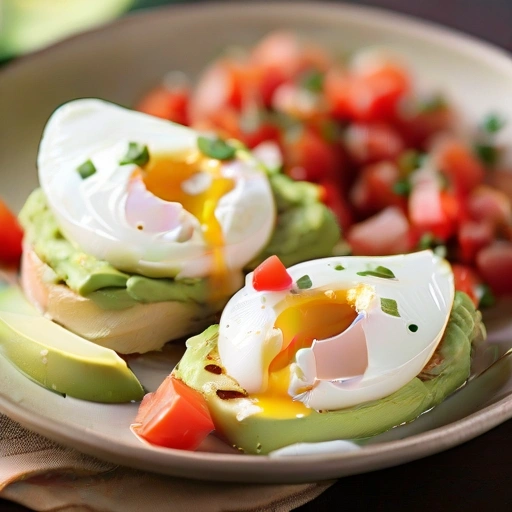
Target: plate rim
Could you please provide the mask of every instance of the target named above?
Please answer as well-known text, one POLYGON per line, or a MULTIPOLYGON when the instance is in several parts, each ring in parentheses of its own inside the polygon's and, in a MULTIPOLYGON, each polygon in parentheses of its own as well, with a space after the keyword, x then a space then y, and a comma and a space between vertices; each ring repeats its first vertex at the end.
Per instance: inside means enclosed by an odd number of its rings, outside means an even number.
MULTIPOLYGON (((217 454, 213 453, 155 449, 142 446, 134 451, 142 456, 134 459, 131 450, 128 455, 119 452, 125 445, 97 433, 93 436, 83 436, 87 429, 69 430, 66 424, 55 424, 50 419, 11 401, 0 393, 0 409, 24 426, 49 438, 94 456, 116 463, 169 475, 192 478, 234 482, 295 483, 312 481, 300 468, 305 463, 324 466, 315 472, 314 480, 323 480, 385 468, 440 452, 476 437, 512 417, 512 396, 508 396, 480 410, 447 425, 402 439, 364 447, 359 451, 341 454, 296 456, 289 458, 272 458, 270 464, 267 456, 217 454), (253 472, 268 472, 256 478, 253 472), (170 455, 174 462, 165 464, 170 455), (211 471, 215 465, 218 471, 211 471)), ((434 38, 439 45, 454 45, 460 53, 485 61, 512 77, 512 58, 508 51, 492 43, 439 24, 381 8, 328 2, 273 1, 265 3, 265 16, 282 9, 316 11, 345 16, 351 20, 362 21, 367 24, 381 24, 389 28, 398 27, 402 34, 426 41, 434 38)), ((182 16, 206 16, 205 11, 218 13, 219 9, 236 9, 246 15, 252 12, 261 14, 261 6, 231 1, 180 5, 169 5, 130 13, 122 18, 70 37, 7 63, 0 72, 0 81, 7 76, 22 72, 35 60, 83 42, 113 30, 122 30, 125 25, 136 23, 146 23, 162 14, 182 16)))
MULTIPOLYGON (((121 442, 96 432, 91 435, 87 428, 70 430, 65 423, 55 424, 48 416, 34 414, 33 410, 11 401, 0 393, 0 408, 3 413, 26 428, 64 445, 108 462, 176 477, 213 481, 267 483, 308 483, 312 479, 301 470, 304 464, 325 466, 315 471, 315 481, 325 480, 372 471, 398 465, 438 453, 470 440, 512 418, 512 395, 503 397, 495 403, 449 424, 401 439, 365 446, 356 451, 343 453, 304 455, 271 459, 267 456, 244 454, 221 454, 210 452, 193 452, 148 446, 142 443, 138 447, 130 446, 127 454, 122 451, 128 447, 121 442), (254 476, 257 471, 266 471, 264 475, 254 476), (171 457, 174 464, 168 464, 171 457), (213 466, 217 472, 211 473, 213 466)), ((39 385, 30 381, 20 373, 20 378, 27 379, 27 383, 39 385)), ((4 364, 11 365, 5 359, 4 364)))

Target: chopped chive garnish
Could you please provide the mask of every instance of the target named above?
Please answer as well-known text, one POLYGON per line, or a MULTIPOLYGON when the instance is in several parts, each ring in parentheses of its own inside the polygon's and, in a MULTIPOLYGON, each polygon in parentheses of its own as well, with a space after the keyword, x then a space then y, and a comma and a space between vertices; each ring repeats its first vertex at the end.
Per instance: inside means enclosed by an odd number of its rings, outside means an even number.
POLYGON ((364 276, 371 276, 381 278, 390 279, 394 279, 395 277, 394 273, 389 269, 380 265, 373 270, 369 270, 358 272, 357 271, 357 275, 364 276))
POLYGON ((485 284, 479 286, 479 290, 478 290, 481 295, 479 301, 479 307, 490 307, 494 305, 496 301, 496 299, 489 286, 485 284))
POLYGON ((380 299, 381 305, 381 310, 385 313, 392 316, 399 317, 400 317, 400 315, 398 311, 398 306, 396 300, 387 298, 382 298, 380 299))
POLYGON ((486 132, 490 134, 494 134, 500 131, 507 123, 504 117, 503 117, 498 114, 494 113, 489 113, 484 119, 482 123, 482 129, 486 132))
POLYGON ((414 333, 418 331, 418 325, 414 324, 410 324, 408 327, 409 330, 414 333))
POLYGON ((312 282, 309 276, 310 275, 305 275, 298 279, 296 283, 298 288, 301 289, 308 289, 312 287, 312 282))
POLYGON ((345 267, 340 264, 338 264, 333 268, 337 271, 340 271, 345 269, 345 267))
POLYGON ((487 144, 477 144, 475 147, 475 151, 477 155, 484 165, 490 167, 494 166, 497 162, 498 158, 498 150, 495 146, 487 144))
POLYGON ((199 149, 204 155, 214 159, 221 160, 227 160, 232 159, 235 155, 236 149, 225 141, 219 138, 211 138, 200 136, 197 141, 198 147, 199 149))
POLYGON ((120 162, 119 161, 120 165, 134 164, 141 167, 147 164, 149 160, 149 152, 147 146, 134 142, 129 142, 128 150, 126 154, 120 162))
POLYGON ((83 180, 91 176, 96 173, 96 169, 94 165, 90 159, 86 161, 77 168, 77 170, 83 180))
POLYGON ((300 84, 303 88, 314 93, 318 93, 322 92, 324 84, 324 74, 317 70, 311 70, 303 74, 301 79, 300 84))
POLYGON ((420 250, 424 250, 432 248, 436 245, 434 235, 433 237, 432 233, 428 232, 429 233, 424 233, 421 237, 418 243, 418 249, 420 250))
POLYGON ((392 188, 394 193, 403 196, 408 196, 410 193, 412 189, 411 183, 407 179, 403 179, 398 181, 394 183, 392 188))

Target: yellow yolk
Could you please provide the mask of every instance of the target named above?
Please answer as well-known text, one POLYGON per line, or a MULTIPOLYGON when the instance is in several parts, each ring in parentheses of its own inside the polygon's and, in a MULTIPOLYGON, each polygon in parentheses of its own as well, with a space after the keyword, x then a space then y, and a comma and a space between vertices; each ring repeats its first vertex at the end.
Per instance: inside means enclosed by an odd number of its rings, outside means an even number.
POLYGON ((205 240, 212 251, 214 262, 214 270, 212 276, 211 287, 212 295, 225 296, 230 288, 228 271, 223 255, 224 239, 221 226, 215 215, 215 211, 221 198, 235 187, 232 179, 223 177, 221 173, 221 161, 206 158, 197 153, 186 153, 173 155, 153 155, 144 168, 145 174, 144 180, 147 190, 163 200, 181 203, 184 209, 196 217, 201 224, 205 240), (207 173, 210 179, 209 184, 205 189, 193 194, 187 191, 185 183, 198 175, 198 173, 207 173))
POLYGON ((163 200, 177 202, 183 205, 183 208, 196 217, 200 222, 203 228, 205 238, 210 247, 218 247, 224 245, 222 229, 215 216, 215 210, 221 198, 234 188, 234 181, 221 175, 220 168, 221 164, 218 160, 204 159, 194 153, 187 155, 154 155, 145 167, 145 175, 144 180, 147 190, 163 200), (211 178, 209 186, 195 194, 188 193, 183 184, 201 172, 207 172, 211 178))
POLYGON ((332 337, 344 331, 350 326, 357 316, 354 303, 358 295, 351 290, 338 291, 328 290, 323 292, 292 294, 285 299, 285 308, 277 317, 274 327, 280 329, 283 335, 283 349, 272 361, 269 368, 269 379, 266 391, 255 395, 258 404, 262 409, 261 415, 276 418, 292 418, 309 414, 310 410, 302 402, 294 401, 288 393, 288 389, 290 377, 290 366, 297 351, 302 348, 310 347, 315 339, 320 340, 332 337))

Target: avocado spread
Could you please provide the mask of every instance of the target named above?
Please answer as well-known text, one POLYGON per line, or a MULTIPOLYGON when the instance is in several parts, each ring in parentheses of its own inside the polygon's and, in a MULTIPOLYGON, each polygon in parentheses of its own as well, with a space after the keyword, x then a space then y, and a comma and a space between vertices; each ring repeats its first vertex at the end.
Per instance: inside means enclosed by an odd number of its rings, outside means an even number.
POLYGON ((187 301, 204 302, 207 297, 207 279, 187 279, 179 280, 163 278, 149 278, 139 275, 132 275, 118 271, 107 262, 99 260, 83 252, 64 237, 59 229, 55 218, 48 206, 44 195, 41 189, 36 189, 29 197, 19 215, 20 222, 24 229, 26 239, 33 247, 37 256, 55 272, 47 278, 56 283, 64 283, 75 292, 91 299, 104 309, 123 309, 139 303, 170 301, 187 301))
MULTIPOLYGON (((189 279, 151 278, 121 272, 109 264, 83 252, 64 237, 41 189, 36 189, 29 197, 19 215, 19 220, 25 231, 26 240, 32 245, 37 256, 54 271, 46 278, 55 283, 64 283, 77 294, 88 297, 104 309, 124 309, 139 303, 172 301, 205 303, 208 297, 208 279, 189 279)), ((296 182, 280 173, 269 176, 278 212, 275 230, 265 250, 248 266, 247 270, 254 268, 269 255, 277 254, 287 266, 301 261, 331 255, 334 246, 339 239, 340 233, 334 217, 330 210, 319 201, 319 189, 314 185, 303 182, 296 182)))
POLYGON ((472 343, 485 333, 480 314, 466 294, 457 291, 450 317, 442 339, 432 358, 419 375, 397 391, 387 397, 340 410, 319 412, 312 410, 307 414, 283 419, 271 414, 263 414, 256 401, 225 372, 217 352, 218 326, 214 326, 187 341, 187 350, 172 374, 205 396, 217 432, 231 444, 244 452, 265 454, 288 445, 301 442, 316 442, 340 439, 360 439, 376 435, 403 423, 411 421, 438 404, 465 383, 470 374, 472 343))

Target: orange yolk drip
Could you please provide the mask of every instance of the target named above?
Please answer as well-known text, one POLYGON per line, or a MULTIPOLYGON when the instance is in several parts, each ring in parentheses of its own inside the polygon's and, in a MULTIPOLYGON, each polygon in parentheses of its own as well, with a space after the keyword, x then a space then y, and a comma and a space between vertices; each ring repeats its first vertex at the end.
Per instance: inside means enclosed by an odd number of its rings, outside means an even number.
POLYGON ((145 174, 144 180, 147 190, 163 200, 180 203, 186 210, 198 219, 202 227, 204 237, 212 252, 214 263, 211 287, 214 295, 222 296, 227 294, 229 286, 228 271, 223 255, 224 239, 221 226, 215 215, 215 211, 221 198, 235 187, 232 179, 223 177, 221 173, 221 161, 204 158, 199 154, 191 153, 181 155, 153 155, 144 168, 145 174), (188 193, 183 184, 201 172, 206 172, 211 178, 209 186, 195 194, 188 193))
POLYGON ((301 402, 292 400, 288 392, 290 373, 290 366, 297 351, 302 348, 310 347, 315 339, 319 340, 329 338, 342 332, 350 326, 357 316, 353 301, 348 298, 346 291, 330 291, 324 292, 306 293, 294 295, 289 295, 286 299, 285 309, 277 317, 274 327, 282 330, 283 338, 283 349, 271 362, 269 368, 269 380, 267 389, 263 392, 255 395, 259 405, 262 409, 261 415, 276 418, 293 418, 308 414, 312 411, 301 402))

